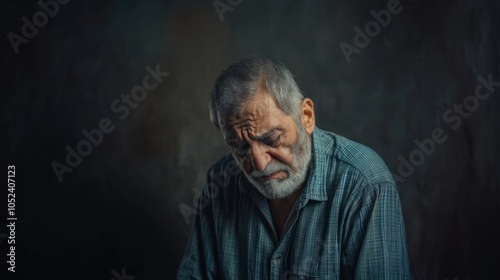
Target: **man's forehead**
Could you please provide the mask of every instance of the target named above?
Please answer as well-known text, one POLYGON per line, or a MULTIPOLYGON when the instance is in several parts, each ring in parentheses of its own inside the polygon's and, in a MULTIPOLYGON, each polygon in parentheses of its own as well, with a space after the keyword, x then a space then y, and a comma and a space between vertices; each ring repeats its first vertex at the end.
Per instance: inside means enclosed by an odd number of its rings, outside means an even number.
POLYGON ((249 113, 242 115, 236 115, 228 119, 226 130, 228 135, 235 136, 239 134, 244 131, 251 135, 257 135, 264 132, 280 123, 280 119, 275 112, 261 111, 262 112, 251 114, 253 113, 249 113))
POLYGON ((265 134, 273 133, 277 130, 283 130, 283 122, 286 115, 282 110, 277 107, 275 102, 271 95, 263 91, 259 90, 243 107, 227 119, 223 129, 222 129, 224 137, 227 142, 237 141, 240 134, 244 131, 253 138, 258 138, 265 134))
POLYGON ((246 103, 229 118, 229 122, 232 126, 238 123, 249 123, 254 122, 267 117, 271 114, 275 114, 277 110, 280 111, 271 95, 263 90, 259 89, 246 103))

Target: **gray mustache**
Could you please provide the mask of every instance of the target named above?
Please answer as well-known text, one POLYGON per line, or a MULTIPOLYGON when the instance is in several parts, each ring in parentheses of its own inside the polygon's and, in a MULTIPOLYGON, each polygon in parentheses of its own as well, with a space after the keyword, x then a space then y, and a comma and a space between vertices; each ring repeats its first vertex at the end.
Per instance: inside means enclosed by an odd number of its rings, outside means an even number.
POLYGON ((290 171, 291 171, 289 166, 281 162, 272 160, 268 165, 267 165, 265 169, 261 171, 257 170, 253 170, 250 174, 252 177, 257 178, 264 176, 268 176, 276 172, 280 171, 284 171, 290 173, 290 171))

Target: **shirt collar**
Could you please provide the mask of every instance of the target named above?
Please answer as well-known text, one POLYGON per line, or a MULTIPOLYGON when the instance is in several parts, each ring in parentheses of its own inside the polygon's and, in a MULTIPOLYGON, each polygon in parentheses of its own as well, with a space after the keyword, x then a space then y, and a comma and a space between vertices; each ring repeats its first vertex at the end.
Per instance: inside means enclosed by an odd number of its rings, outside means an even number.
POLYGON ((326 141, 325 132, 319 128, 315 128, 312 134, 312 156, 305 187, 301 196, 304 201, 311 200, 324 201, 328 200, 326 183, 324 180, 323 175, 326 174, 326 155, 325 151, 327 151, 326 147, 328 143, 326 141))
MULTIPOLYGON (((311 160, 306 181, 306 184, 300 198, 301 204, 305 204, 309 200, 325 201, 328 200, 326 183, 322 177, 322 174, 326 174, 326 152, 331 144, 331 140, 327 141, 326 133, 322 130, 316 127, 312 134, 312 147, 311 160)), ((239 183, 240 191, 246 193, 252 191, 255 189, 243 174, 244 179, 239 183)))

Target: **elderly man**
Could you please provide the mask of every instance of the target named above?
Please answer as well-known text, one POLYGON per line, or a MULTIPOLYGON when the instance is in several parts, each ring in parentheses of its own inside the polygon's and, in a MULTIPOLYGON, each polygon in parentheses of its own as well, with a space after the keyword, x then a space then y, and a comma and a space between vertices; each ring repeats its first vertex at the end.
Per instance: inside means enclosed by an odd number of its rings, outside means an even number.
POLYGON ((200 200, 200 212, 196 217, 193 231, 178 273, 179 279, 410 279, 405 232, 400 202, 394 181, 382 159, 371 149, 343 137, 315 127, 314 101, 303 97, 289 70, 277 61, 253 55, 230 65, 216 80, 209 102, 211 120, 221 132, 233 155, 223 157, 210 168, 203 196, 200 200))

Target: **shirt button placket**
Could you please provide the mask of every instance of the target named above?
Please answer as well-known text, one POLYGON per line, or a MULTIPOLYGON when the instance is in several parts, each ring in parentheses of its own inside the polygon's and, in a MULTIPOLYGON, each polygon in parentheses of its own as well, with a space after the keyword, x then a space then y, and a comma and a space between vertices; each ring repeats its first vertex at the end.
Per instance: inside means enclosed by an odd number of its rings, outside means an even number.
POLYGON ((278 253, 274 255, 272 259, 272 266, 278 268, 280 267, 283 257, 284 256, 280 253, 278 253))
POLYGON ((279 279, 280 275, 281 264, 283 260, 283 256, 281 253, 277 253, 272 257, 271 264, 271 272, 272 270, 271 277, 273 279, 279 279))

